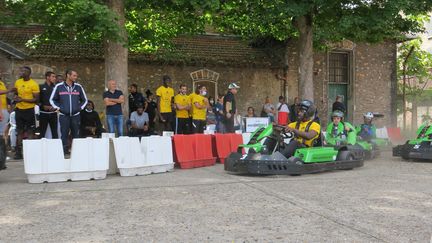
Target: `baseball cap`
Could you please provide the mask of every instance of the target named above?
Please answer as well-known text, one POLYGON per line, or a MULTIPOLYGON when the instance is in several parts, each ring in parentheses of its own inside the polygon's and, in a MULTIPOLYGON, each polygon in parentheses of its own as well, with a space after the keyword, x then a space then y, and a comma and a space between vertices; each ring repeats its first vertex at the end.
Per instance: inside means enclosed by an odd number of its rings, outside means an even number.
POLYGON ((235 83, 230 83, 228 87, 228 89, 232 89, 236 88, 237 89, 241 87, 239 86, 235 83))

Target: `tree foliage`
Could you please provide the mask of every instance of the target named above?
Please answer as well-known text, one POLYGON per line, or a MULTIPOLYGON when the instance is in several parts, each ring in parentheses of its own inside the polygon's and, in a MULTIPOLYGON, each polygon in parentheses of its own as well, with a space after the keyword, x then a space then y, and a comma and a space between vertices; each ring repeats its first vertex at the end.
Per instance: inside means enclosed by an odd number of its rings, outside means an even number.
MULTIPOLYGON (((422 42, 420 38, 402 43, 399 47, 399 51, 397 60, 398 64, 398 76, 401 81, 404 75, 403 64, 406 60, 406 73, 405 73, 407 80, 405 87, 406 95, 410 98, 414 97, 418 98, 423 95, 425 90, 432 79, 432 54, 427 51, 421 49, 422 42), (408 55, 411 49, 413 47, 413 51, 408 55)), ((398 87, 398 92, 402 94, 403 85, 400 81, 398 87)))
POLYGON ((316 46, 322 46, 329 42, 338 41, 348 39, 354 41, 378 42, 391 38, 403 38, 405 34, 421 32, 423 27, 419 19, 432 9, 432 1, 419 1, 397 0, 388 1, 378 0, 292 0, 288 1, 282 0, 267 1, 259 0, 227 0, 222 5, 220 14, 217 23, 221 31, 237 33, 247 38, 271 37, 281 41, 299 36, 299 31, 296 22, 299 17, 307 15, 311 18, 316 46))
MULTIPOLYGON (((4 17, 0 19, 0 24, 24 25, 34 23, 43 25, 45 30, 34 43, 62 40, 74 40, 84 42, 108 39, 120 41, 119 28, 115 21, 117 17, 107 6, 104 0, 6 0, 0 7, 4 17)), ((218 7, 218 1, 209 0, 205 1, 194 0, 190 1, 184 0, 161 1, 153 0, 125 0, 126 21, 125 26, 128 33, 128 47, 134 51, 152 51, 169 44, 172 38, 180 34, 187 34, 203 32, 205 23, 209 19, 208 11, 218 7)))

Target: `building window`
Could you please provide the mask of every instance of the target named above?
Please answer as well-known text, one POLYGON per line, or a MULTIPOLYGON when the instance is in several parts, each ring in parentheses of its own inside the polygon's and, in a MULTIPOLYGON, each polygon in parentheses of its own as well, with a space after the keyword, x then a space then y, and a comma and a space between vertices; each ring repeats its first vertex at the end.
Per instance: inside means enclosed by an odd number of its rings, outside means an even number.
POLYGON ((349 57, 348 53, 330 53, 329 62, 329 82, 334 83, 349 83, 348 66, 349 68, 349 57))

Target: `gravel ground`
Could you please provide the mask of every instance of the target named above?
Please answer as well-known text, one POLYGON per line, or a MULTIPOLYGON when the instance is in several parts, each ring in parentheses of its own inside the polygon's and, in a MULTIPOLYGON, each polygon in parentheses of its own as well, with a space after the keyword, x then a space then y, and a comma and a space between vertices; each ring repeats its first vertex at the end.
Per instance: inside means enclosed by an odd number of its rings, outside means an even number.
POLYGON ((389 152, 383 152, 380 158, 366 162, 364 167, 349 171, 338 171, 311 175, 254 177, 230 175, 223 171, 223 165, 187 170, 176 170, 170 173, 125 178, 110 175, 106 180, 95 181, 37 184, 27 184, 22 161, 10 162, 7 170, 0 172, 0 218, 1 242, 71 242, 91 242, 110 241, 135 242, 318 242, 431 242, 432 228, 432 163, 405 162, 398 158, 393 158, 389 152))

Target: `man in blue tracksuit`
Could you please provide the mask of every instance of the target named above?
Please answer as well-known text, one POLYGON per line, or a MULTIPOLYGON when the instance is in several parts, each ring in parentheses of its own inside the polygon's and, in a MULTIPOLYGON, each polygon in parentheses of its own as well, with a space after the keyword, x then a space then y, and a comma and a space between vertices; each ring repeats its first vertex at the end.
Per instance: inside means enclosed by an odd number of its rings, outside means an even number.
POLYGON ((50 98, 50 103, 54 109, 58 110, 60 114, 59 119, 61 131, 61 137, 63 145, 64 153, 69 155, 68 144, 68 139, 69 131, 71 132, 72 138, 79 138, 80 120, 80 111, 86 107, 87 102, 87 98, 84 90, 82 86, 75 82, 78 76, 77 72, 73 70, 66 70, 66 81, 57 84, 54 88, 50 98))

